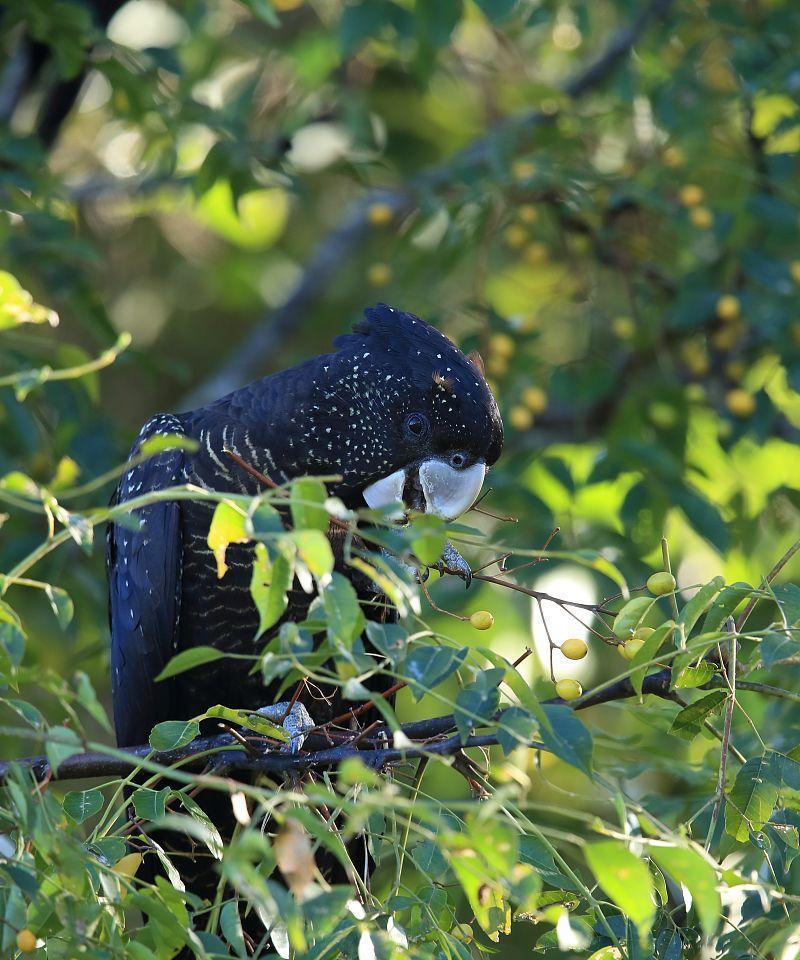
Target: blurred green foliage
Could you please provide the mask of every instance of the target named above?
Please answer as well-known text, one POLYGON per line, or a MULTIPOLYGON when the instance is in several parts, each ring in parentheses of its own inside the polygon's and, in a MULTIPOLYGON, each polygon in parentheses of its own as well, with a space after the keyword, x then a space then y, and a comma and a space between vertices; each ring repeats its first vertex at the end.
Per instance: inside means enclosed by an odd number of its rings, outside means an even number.
MULTIPOLYGON (((266 350, 252 349, 240 377, 272 372, 323 349, 377 298, 432 319, 464 348, 480 349, 507 423, 507 444, 484 508, 519 522, 469 516, 484 536, 468 557, 476 566, 509 549, 523 562, 559 526, 548 561, 519 571, 517 583, 591 604, 662 567, 661 538, 667 536, 685 613, 693 588, 722 576, 739 608, 800 534, 800 396, 799 7, 793 1, 660 3, 625 55, 596 75, 587 70, 645 11, 643 3, 504 0, 129 2, 102 29, 98 4, 8 0, 0 13, 0 268, 0 569, 5 573, 63 535, 29 573, 33 586, 2 580, 3 753, 25 755, 49 729, 51 759, 85 741, 108 741, 105 583, 91 531, 113 484, 94 483, 121 461, 142 421, 202 393, 234 348, 271 324, 284 304, 296 305, 266 350), (35 132, 49 104, 77 77, 81 94, 48 147, 35 132), (335 265, 313 286, 320 249, 335 265)), ((693 661, 680 662, 688 711, 652 695, 573 714, 552 706, 546 723, 525 701, 507 723, 523 739, 538 730, 550 752, 491 750, 492 801, 472 803, 456 770, 432 764, 421 787, 404 769, 396 784, 438 822, 427 838, 373 831, 390 864, 376 875, 377 904, 362 925, 377 957, 401 950, 386 931, 388 915, 410 935, 415 956, 465 957, 489 946, 510 901, 538 923, 514 922, 499 944, 504 955, 585 956, 616 938, 627 957, 795 956, 797 876, 797 594, 789 564, 751 617, 739 653, 747 673, 733 717, 733 741, 745 764, 729 755, 726 813, 710 828, 721 750, 702 722, 722 728, 727 692, 699 689, 724 616, 695 627, 693 661), (468 948, 450 931, 467 920, 483 931, 468 948)), ((21 774, 0 813, 3 834, 35 838, 40 874, 2 864, 6 952, 23 924, 49 938, 47 956, 167 956, 182 943, 186 908, 171 888, 130 890, 140 910, 163 906, 158 932, 131 947, 116 908, 98 912, 99 897, 120 901, 110 867, 125 855, 110 802, 84 783, 35 795, 21 774), (40 906, 62 882, 55 919, 40 906), (61 848, 51 840, 69 816, 75 824, 61 848), (80 943, 58 938, 81 923, 80 943), (92 866, 77 865, 91 839, 92 866)), ((589 666, 556 661, 556 677, 579 676, 586 689, 681 649, 668 630, 631 667, 561 609, 483 582, 464 592, 445 580, 430 587, 436 603, 463 616, 488 607, 495 615, 489 652, 513 661, 535 643, 514 696, 552 697, 547 638, 587 637, 589 666)), ((491 714, 498 682, 470 624, 427 609, 424 622, 470 661, 442 664, 438 697, 398 696, 401 721, 466 705, 491 714)), ((274 862, 265 840, 231 850, 225 874, 239 890, 255 883, 253 861, 274 862)), ((344 789, 351 815, 392 810, 394 782, 367 784, 362 810, 344 789)), ((236 916, 225 905, 217 933, 237 949, 236 916)), ((676 611, 660 600, 646 616, 654 628, 676 611)), ((329 937, 323 922, 303 915, 297 929, 329 937)), ((337 917, 344 901, 335 890, 318 913, 337 917)))

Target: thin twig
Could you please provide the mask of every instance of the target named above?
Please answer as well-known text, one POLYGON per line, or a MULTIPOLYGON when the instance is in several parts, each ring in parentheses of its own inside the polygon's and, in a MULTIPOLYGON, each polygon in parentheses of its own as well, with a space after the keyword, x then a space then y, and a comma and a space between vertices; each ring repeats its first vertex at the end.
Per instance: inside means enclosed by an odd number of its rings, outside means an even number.
POLYGON ((731 730, 733 714, 736 701, 736 668, 737 642, 734 621, 729 617, 725 627, 731 635, 730 640, 730 649, 727 669, 723 666, 728 689, 728 695, 723 730, 722 743, 715 802, 712 812, 704 848, 709 851, 725 795, 727 763, 729 750, 731 745, 731 730))

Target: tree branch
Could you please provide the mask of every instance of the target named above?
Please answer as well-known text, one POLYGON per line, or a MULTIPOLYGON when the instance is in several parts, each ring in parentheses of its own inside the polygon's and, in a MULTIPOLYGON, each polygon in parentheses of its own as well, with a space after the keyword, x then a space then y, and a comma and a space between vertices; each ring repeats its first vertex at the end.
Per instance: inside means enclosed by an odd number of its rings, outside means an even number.
MULTIPOLYGON (((218 371, 195 387, 181 402, 187 407, 193 407, 230 392, 259 373, 264 363, 284 337, 293 331, 304 310, 326 289, 329 280, 369 231, 368 209, 374 203, 386 203, 397 216, 411 209, 417 194, 447 186, 456 178, 494 164, 500 152, 507 151, 538 127, 553 122, 559 114, 536 111, 502 121, 488 133, 457 153, 450 161, 424 171, 405 185, 392 189, 376 189, 369 192, 352 206, 339 225, 320 241, 292 293, 284 304, 268 314, 233 352, 218 371)), ((651 22, 663 18, 672 4, 672 0, 653 0, 632 23, 614 34, 602 54, 561 89, 568 98, 580 97, 603 82, 626 56, 651 22)))
MULTIPOLYGON (((183 770, 192 771, 205 768, 209 762, 209 752, 215 752, 211 759, 218 771, 242 770, 277 774, 330 768, 349 758, 356 757, 374 770, 425 755, 451 756, 465 747, 497 745, 497 733, 474 735, 463 744, 459 736, 438 739, 456 728, 455 717, 451 714, 405 724, 400 729, 414 744, 407 748, 376 747, 383 736, 391 738, 391 733, 384 724, 370 731, 369 739, 356 735, 344 743, 331 747, 325 734, 311 734, 304 743, 312 750, 299 754, 280 752, 262 752, 257 755, 247 753, 229 733, 196 739, 184 747, 168 752, 153 752, 149 744, 123 748, 131 759, 122 759, 117 750, 113 756, 99 751, 78 753, 62 761, 53 775, 47 757, 39 756, 0 762, 0 783, 6 779, 13 763, 30 769, 38 779, 71 780, 99 777, 126 776, 145 758, 162 766, 171 766, 180 763, 183 770)), ((574 709, 583 709, 600 704, 637 696, 629 679, 625 678, 571 704, 574 709)), ((664 669, 645 678, 642 692, 670 699, 670 669, 664 669)), ((560 698, 552 698, 546 704, 564 704, 560 698)), ((545 749, 542 744, 535 742, 529 745, 535 749, 545 749)), ((492 719, 502 722, 503 710, 492 719)))

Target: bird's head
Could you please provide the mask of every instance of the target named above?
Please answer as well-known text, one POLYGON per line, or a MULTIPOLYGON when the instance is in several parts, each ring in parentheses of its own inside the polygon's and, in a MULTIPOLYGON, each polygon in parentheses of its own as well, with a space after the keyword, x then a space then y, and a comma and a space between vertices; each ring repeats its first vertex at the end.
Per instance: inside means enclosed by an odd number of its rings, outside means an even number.
POLYGON ((381 304, 365 311, 364 319, 334 343, 338 351, 325 357, 314 384, 309 419, 308 440, 315 450, 317 463, 344 477, 336 492, 351 506, 383 507, 402 501, 408 508, 453 520, 471 507, 479 495, 488 468, 499 458, 503 442, 502 420, 478 358, 467 358, 450 340, 423 320, 381 304))

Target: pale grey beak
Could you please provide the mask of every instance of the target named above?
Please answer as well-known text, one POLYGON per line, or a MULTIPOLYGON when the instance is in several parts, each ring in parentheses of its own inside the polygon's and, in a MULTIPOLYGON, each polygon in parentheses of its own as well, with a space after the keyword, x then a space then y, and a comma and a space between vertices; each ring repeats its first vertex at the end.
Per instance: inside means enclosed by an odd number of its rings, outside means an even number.
MULTIPOLYGON (((486 475, 486 465, 481 461, 461 471, 438 459, 432 458, 420 463, 417 473, 425 504, 425 512, 452 521, 468 510, 478 498, 486 475)), ((369 507, 376 509, 397 505, 390 515, 391 519, 402 519, 407 511, 403 503, 403 492, 409 476, 405 467, 366 487, 362 495, 369 507)))

